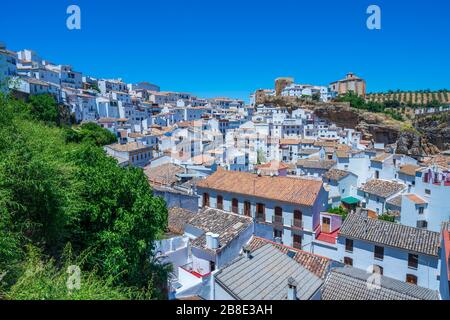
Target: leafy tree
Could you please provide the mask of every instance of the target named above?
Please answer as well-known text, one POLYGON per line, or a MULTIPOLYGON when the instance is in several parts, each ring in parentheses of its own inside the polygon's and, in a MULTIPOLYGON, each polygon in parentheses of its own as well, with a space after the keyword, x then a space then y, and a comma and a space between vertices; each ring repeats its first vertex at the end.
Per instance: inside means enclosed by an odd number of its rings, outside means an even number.
POLYGON ((131 292, 133 298, 163 297, 163 291, 168 269, 152 259, 152 244, 164 231, 167 224, 167 209, 163 200, 154 196, 145 176, 141 170, 133 168, 124 169, 119 167, 114 159, 107 156, 99 145, 108 142, 108 135, 102 129, 89 125, 80 129, 82 138, 73 142, 67 141, 67 131, 43 120, 42 114, 35 110, 47 110, 43 107, 34 107, 17 100, 0 96, 0 275, 8 271, 0 289, 0 294, 9 298, 40 297, 65 298, 60 294, 35 294, 34 288, 42 288, 40 282, 49 284, 52 278, 57 282, 59 266, 65 263, 61 253, 68 242, 72 244, 75 256, 90 251, 83 264, 83 272, 95 275, 92 285, 101 287, 106 283, 115 288, 125 288, 131 292), (31 245, 42 252, 42 266, 46 272, 37 274, 35 283, 23 273, 29 269, 27 254, 24 248, 31 245))
POLYGON ((50 95, 46 94, 40 95, 34 95, 29 98, 30 106, 30 114, 36 119, 51 124, 57 124, 59 120, 59 112, 58 106, 54 98, 50 95))
POLYGON ((266 157, 263 150, 262 149, 258 149, 257 152, 257 164, 259 165, 267 162, 266 157))
POLYGON ((94 123, 86 123, 76 128, 66 128, 66 142, 72 142, 79 143, 83 142, 88 143, 92 143, 98 146, 102 146, 110 144, 117 142, 117 137, 113 133, 108 130, 101 127, 94 123))
POLYGON ((365 103, 365 99, 359 96, 355 93, 351 91, 347 93, 347 94, 337 98, 336 101, 339 102, 349 102, 351 106, 351 107, 359 109, 364 109, 365 103))

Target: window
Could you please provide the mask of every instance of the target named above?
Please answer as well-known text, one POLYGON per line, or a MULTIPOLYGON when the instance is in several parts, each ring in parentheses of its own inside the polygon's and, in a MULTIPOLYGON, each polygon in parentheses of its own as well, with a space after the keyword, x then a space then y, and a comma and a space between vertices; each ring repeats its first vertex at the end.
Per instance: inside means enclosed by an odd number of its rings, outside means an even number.
POLYGON ((376 172, 375 170, 375 178, 378 179, 379 179, 379 175, 380 176, 378 169, 376 172))
POLYGON ((257 220, 260 221, 264 222, 265 220, 265 206, 264 204, 258 203, 256 206, 256 210, 257 220))
POLYGON ((223 196, 219 195, 217 197, 217 209, 222 210, 223 210, 223 196))
POLYGON ((280 238, 280 239, 282 238, 282 234, 283 234, 282 230, 274 229, 274 238, 277 239, 275 238, 280 238))
POLYGON ((407 274, 406 277, 406 282, 412 284, 417 285, 418 278, 417 277, 417 276, 411 274, 407 274))
POLYGON ((244 204, 244 215, 250 217, 251 215, 251 203, 249 201, 245 201, 244 204))
POLYGON ((431 195, 431 190, 427 189, 425 189, 425 194, 430 195, 431 195))
POLYGON ((353 240, 349 239, 346 239, 345 242, 345 250, 348 252, 353 252, 353 240))
POLYGON ((208 193, 204 193, 203 196, 203 207, 209 207, 210 203, 210 198, 208 193))
POLYGON ((297 249, 302 249, 302 239, 301 235, 295 234, 293 236, 293 247, 297 249))
POLYGON ((211 261, 210 262, 210 272, 216 271, 215 270, 215 262, 211 261))
POLYGON ((344 264, 348 266, 353 266, 353 259, 349 257, 344 257, 344 264))
POLYGON ((419 214, 423 214, 424 212, 424 207, 419 207, 418 210, 419 214))
POLYGON ((419 220, 418 222, 417 220, 417 228, 423 229, 427 229, 428 225, 427 221, 423 220, 419 220))
POLYGON ((238 199, 234 198, 232 200, 232 212, 238 214, 239 212, 239 203, 238 199))
POLYGON ((272 222, 277 223, 283 223, 282 210, 282 208, 280 207, 275 207, 275 212, 274 221, 272 222))
POLYGON ((299 210, 294 210, 294 217, 293 226, 297 227, 302 228, 302 212, 299 210))
POLYGON ((375 246, 374 249, 374 258, 378 260, 383 260, 384 258, 384 247, 379 246, 375 246))
POLYGON ((417 269, 418 267, 418 255, 416 254, 408 254, 408 267, 413 269, 417 269))

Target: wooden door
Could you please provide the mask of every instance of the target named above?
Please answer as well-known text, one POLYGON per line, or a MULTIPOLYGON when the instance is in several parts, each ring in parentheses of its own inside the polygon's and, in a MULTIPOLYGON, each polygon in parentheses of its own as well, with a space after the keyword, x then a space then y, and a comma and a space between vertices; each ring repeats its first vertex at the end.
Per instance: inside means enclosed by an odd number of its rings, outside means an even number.
POLYGON ((331 219, 328 217, 323 217, 322 220, 322 232, 326 233, 330 233, 331 231, 331 219))

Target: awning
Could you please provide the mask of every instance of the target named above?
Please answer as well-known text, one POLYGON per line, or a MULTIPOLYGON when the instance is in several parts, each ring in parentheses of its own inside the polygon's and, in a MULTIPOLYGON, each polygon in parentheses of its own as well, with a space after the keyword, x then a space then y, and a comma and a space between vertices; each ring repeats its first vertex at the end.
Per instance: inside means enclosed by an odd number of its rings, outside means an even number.
POLYGON ((341 200, 344 203, 350 205, 358 204, 360 201, 360 200, 354 197, 350 197, 352 196, 345 198, 341 200))

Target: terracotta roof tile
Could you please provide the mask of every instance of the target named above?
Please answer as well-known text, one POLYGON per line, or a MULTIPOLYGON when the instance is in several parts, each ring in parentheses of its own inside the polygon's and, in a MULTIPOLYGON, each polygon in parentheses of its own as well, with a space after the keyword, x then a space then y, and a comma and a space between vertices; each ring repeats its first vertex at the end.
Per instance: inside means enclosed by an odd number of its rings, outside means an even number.
POLYGON ((307 206, 311 206, 316 202, 319 192, 322 190, 323 182, 316 180, 286 177, 277 177, 259 176, 251 173, 228 171, 220 169, 210 176, 198 183, 197 187, 251 196, 307 206))
POLYGON ((331 260, 327 258, 290 247, 270 241, 269 240, 254 236, 248 245, 248 249, 252 252, 258 249, 267 244, 271 244, 272 245, 286 255, 289 251, 294 253, 292 257, 295 261, 319 277, 323 279, 326 275, 331 264, 331 260))
POLYGON ((405 189, 405 185, 394 181, 390 181, 377 179, 372 179, 367 182, 359 188, 359 190, 375 195, 385 198, 387 198, 405 189))
POLYGON ((416 172, 416 170, 420 168, 420 166, 410 164, 406 164, 406 165, 401 166, 399 172, 400 173, 411 176, 415 176, 416 172))
POLYGON ((344 178, 348 176, 350 173, 350 172, 343 170, 336 169, 332 169, 323 175, 323 177, 329 180, 335 181, 339 181, 344 178))
POLYGON ((170 208, 168 212, 168 228, 170 232, 177 234, 184 234, 184 230, 186 223, 188 223, 190 219, 192 219, 195 213, 185 209, 181 208, 170 208))
POLYGON ((425 204, 428 202, 426 201, 420 197, 414 194, 410 194, 406 196, 409 197, 407 198, 416 204, 420 205, 425 204))

